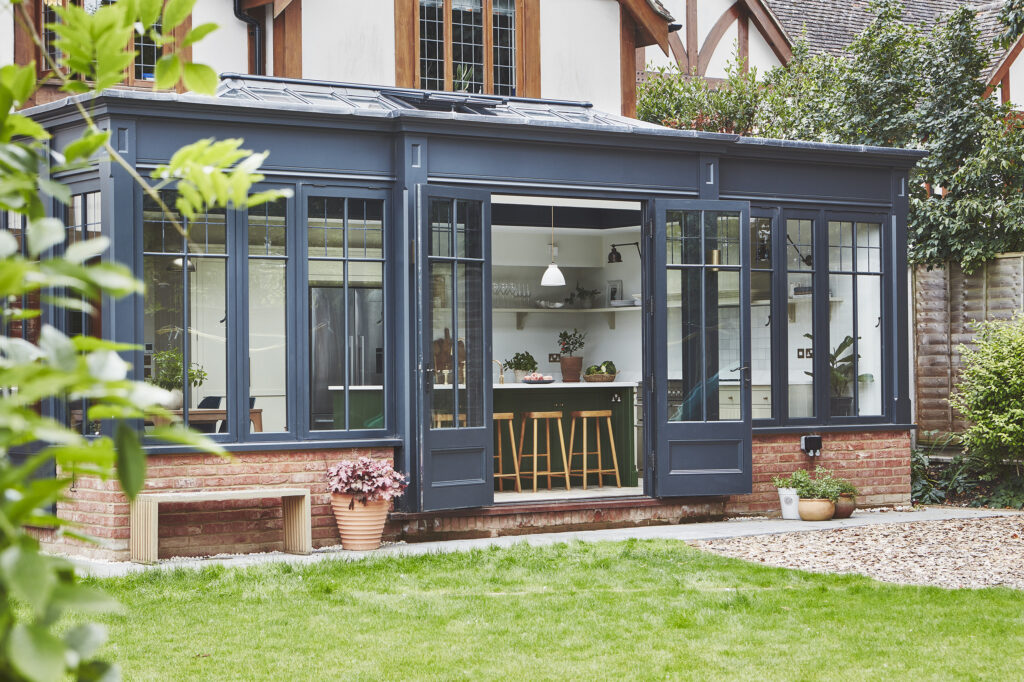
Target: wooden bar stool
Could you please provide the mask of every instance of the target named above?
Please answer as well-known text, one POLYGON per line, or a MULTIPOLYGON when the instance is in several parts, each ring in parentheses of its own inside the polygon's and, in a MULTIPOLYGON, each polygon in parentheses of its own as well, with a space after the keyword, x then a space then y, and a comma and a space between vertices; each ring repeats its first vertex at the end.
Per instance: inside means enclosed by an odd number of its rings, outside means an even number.
POLYGON ((551 489, 551 475, 564 475, 567 491, 570 487, 568 461, 567 462, 562 417, 562 411, 539 411, 522 413, 518 454, 520 471, 522 476, 532 475, 533 480, 533 492, 537 491, 537 477, 544 474, 547 478, 547 488, 551 489), (551 438, 550 425, 551 421, 556 421, 558 430, 563 466, 563 472, 553 471, 551 467, 551 438), (524 453, 524 439, 528 420, 532 420, 533 430, 532 451, 524 453), (546 439, 546 450, 542 452, 538 451, 538 423, 543 420, 546 439), (532 474, 528 470, 524 470, 522 460, 527 457, 533 457, 532 474), (546 458, 546 468, 542 470, 538 468, 538 460, 542 457, 546 458))
POLYGON ((497 438, 497 447, 494 459, 496 463, 494 478, 499 481, 499 490, 504 492, 504 479, 513 478, 516 492, 522 492, 519 465, 519 459, 517 454, 513 423, 514 419, 514 413, 494 413, 492 417, 497 438), (502 423, 507 423, 514 472, 504 473, 502 437, 501 429, 502 423))
POLYGON ((621 482, 612 426, 612 410, 591 410, 589 411, 572 411, 571 416, 570 443, 568 456, 570 476, 582 475, 583 483, 583 489, 587 489, 588 479, 589 474, 598 474, 599 486, 603 488, 603 479, 605 475, 614 473, 617 487, 621 487, 621 482), (603 457, 601 444, 600 419, 605 419, 607 428, 612 458, 612 468, 605 468, 603 464, 603 457), (578 452, 574 451, 577 419, 582 420, 582 450, 578 452), (593 420, 596 443, 596 450, 589 450, 588 435, 588 420, 593 420), (571 469, 574 456, 581 456, 582 466, 578 469, 571 469), (596 466, 590 469, 588 460, 591 455, 596 455, 596 466))
MULTIPOLYGON (((454 425, 454 416, 450 413, 435 412, 432 416, 433 426, 431 427, 435 429, 450 428, 454 425)), ((467 423, 466 414, 459 414, 459 423, 461 427, 465 427, 467 423)))

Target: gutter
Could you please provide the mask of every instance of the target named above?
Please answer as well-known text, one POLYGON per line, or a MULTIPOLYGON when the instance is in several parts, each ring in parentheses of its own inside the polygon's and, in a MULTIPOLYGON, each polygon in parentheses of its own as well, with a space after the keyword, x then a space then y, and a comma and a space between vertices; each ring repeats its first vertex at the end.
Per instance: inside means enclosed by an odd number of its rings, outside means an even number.
POLYGON ((234 16, 248 25, 254 34, 254 75, 263 75, 264 67, 264 54, 265 44, 264 29, 262 23, 250 16, 242 10, 242 0, 234 0, 234 16))

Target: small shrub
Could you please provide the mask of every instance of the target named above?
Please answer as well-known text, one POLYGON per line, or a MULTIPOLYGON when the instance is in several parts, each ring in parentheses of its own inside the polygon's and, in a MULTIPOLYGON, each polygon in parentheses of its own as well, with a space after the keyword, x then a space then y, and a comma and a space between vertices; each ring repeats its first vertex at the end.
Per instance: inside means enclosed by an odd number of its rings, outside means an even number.
POLYGON ((1017 477, 1009 477, 1002 481, 987 495, 980 496, 971 502, 969 506, 976 507, 1011 508, 1020 509, 1024 508, 1024 479, 1017 477))
POLYGON ((332 493, 348 494, 353 496, 350 507, 351 509, 357 500, 362 504, 380 500, 388 501, 402 495, 408 484, 404 476, 393 468, 392 463, 386 460, 378 460, 363 456, 355 460, 344 461, 330 467, 327 472, 328 491, 332 493))
POLYGON ((961 376, 950 402, 971 424, 961 436, 966 454, 983 470, 986 477, 994 477, 1005 462, 1011 464, 1020 472, 1024 459, 1024 316, 1019 315, 1008 321, 988 321, 978 323, 974 347, 960 346, 962 369, 961 376))
POLYGON ((940 504, 945 500, 946 494, 939 481, 931 476, 930 469, 931 464, 930 457, 927 451, 921 448, 914 448, 911 453, 911 500, 917 504, 940 504))

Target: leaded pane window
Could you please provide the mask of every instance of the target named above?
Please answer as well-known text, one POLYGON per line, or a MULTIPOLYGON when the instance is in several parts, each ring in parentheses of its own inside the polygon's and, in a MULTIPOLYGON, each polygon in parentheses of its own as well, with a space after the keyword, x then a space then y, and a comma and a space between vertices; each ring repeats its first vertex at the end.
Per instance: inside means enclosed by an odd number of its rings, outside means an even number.
POLYGON ((450 90, 478 94, 483 93, 513 96, 517 94, 517 0, 420 0, 418 20, 419 36, 418 53, 419 87, 432 90, 450 90))
POLYGON ((817 350, 813 341, 814 308, 817 295, 814 289, 814 231, 815 221, 808 219, 787 219, 786 224, 787 313, 787 346, 788 376, 785 381, 788 388, 788 417, 793 418, 807 418, 815 416, 814 391, 816 380, 814 369, 814 354, 817 350))

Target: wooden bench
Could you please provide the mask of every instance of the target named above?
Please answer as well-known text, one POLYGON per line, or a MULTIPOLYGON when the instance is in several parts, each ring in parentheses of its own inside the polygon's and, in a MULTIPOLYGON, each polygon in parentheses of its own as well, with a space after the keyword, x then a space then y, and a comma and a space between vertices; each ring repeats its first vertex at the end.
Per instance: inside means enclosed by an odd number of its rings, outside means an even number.
POLYGON ((248 488, 240 489, 209 490, 192 492, 141 492, 130 504, 130 560, 139 563, 155 563, 158 555, 158 511, 160 503, 185 503, 234 500, 251 500, 278 497, 282 498, 284 529, 284 552, 298 554, 308 554, 312 552, 310 491, 305 488, 248 488))

